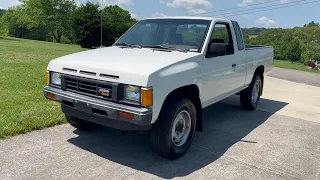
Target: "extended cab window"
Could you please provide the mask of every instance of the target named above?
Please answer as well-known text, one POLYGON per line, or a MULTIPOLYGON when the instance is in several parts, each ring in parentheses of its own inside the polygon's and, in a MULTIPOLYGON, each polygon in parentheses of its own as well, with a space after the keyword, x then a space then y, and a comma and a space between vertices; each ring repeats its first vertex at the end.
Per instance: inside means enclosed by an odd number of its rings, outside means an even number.
POLYGON ((226 55, 229 55, 234 54, 234 50, 232 37, 231 30, 229 24, 223 24, 217 23, 219 24, 216 24, 213 30, 213 32, 211 38, 211 42, 218 43, 222 43, 226 44, 226 55))
POLYGON ((243 38, 239 24, 235 21, 232 21, 232 22, 235 32, 237 40, 237 44, 239 52, 241 50, 244 50, 244 47, 243 38))

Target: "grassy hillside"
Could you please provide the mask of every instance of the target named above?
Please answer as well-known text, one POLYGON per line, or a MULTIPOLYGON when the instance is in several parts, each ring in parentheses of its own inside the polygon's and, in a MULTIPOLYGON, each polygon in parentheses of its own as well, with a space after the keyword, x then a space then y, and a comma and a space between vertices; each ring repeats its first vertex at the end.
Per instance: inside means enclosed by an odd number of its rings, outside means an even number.
POLYGON ((288 69, 292 69, 302 71, 317 73, 320 73, 320 70, 314 69, 309 69, 304 65, 300 63, 296 62, 293 64, 289 61, 275 60, 274 63, 274 67, 276 67, 288 69))
POLYGON ((45 73, 48 62, 54 58, 83 50, 81 47, 72 45, 60 44, 12 38, 4 37, 0 37, 0 92, 0 138, 3 138, 17 134, 22 133, 41 128, 51 126, 66 122, 60 110, 59 104, 51 102, 45 99, 43 95, 43 88, 45 85, 45 73))

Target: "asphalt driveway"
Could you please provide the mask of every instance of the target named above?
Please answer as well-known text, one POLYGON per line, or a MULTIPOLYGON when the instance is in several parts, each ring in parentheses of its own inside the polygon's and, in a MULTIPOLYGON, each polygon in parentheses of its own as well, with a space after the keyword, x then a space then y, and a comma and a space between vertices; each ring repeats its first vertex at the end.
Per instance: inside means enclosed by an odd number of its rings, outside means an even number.
POLYGON ((148 137, 130 133, 122 135, 117 131, 109 129, 102 129, 94 132, 82 133, 67 125, 62 125, 0 141, 0 179, 164 179, 178 178, 193 179, 312 179, 320 180, 320 95, 319 97, 320 87, 311 86, 273 78, 267 77, 264 94, 261 100, 259 109, 255 111, 244 111, 239 106, 239 96, 234 96, 204 110, 204 133, 196 133, 192 147, 184 157, 175 161, 170 161, 157 156, 149 147, 148 137))
POLYGON ((289 80, 289 81, 301 83, 320 87, 320 74, 308 72, 305 72, 296 70, 279 68, 274 67, 272 71, 268 76, 281 79, 289 80))

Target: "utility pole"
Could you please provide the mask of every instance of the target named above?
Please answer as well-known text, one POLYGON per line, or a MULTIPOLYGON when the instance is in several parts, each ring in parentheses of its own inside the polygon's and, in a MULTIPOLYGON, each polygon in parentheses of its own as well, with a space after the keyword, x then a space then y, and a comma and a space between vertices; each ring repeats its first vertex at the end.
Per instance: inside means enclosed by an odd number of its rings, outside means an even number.
POLYGON ((101 41, 100 48, 102 48, 103 44, 103 29, 102 25, 103 19, 103 1, 105 0, 101 0, 101 19, 100 17, 101 23, 100 21, 101 25, 101 41))

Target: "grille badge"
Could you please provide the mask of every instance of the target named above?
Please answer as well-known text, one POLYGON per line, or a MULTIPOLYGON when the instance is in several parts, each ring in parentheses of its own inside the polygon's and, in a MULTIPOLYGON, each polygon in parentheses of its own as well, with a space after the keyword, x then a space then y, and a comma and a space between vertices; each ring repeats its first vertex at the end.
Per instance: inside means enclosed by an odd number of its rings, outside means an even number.
POLYGON ((105 97, 109 97, 110 95, 110 91, 108 89, 104 88, 99 88, 99 90, 98 91, 101 96, 105 97))

